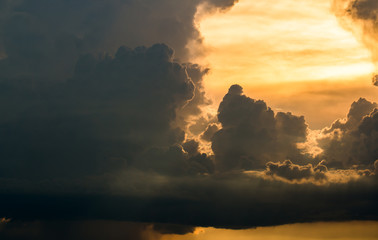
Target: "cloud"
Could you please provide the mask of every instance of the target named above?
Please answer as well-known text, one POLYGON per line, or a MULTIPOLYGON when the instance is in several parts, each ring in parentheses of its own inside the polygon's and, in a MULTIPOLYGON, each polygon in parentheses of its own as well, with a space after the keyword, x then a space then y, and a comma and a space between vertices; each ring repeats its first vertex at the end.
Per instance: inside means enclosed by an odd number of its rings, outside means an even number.
POLYGON ((63 81, 68 77, 72 76, 75 64, 79 57, 84 54, 115 53, 119 47, 124 45, 134 48, 141 45, 150 46, 156 43, 165 43, 176 50, 176 57, 186 62, 190 58, 187 46, 190 41, 201 42, 201 37, 193 22, 197 10, 197 6, 207 2, 211 9, 217 8, 224 9, 231 7, 236 1, 232 0, 186 0, 178 2, 167 0, 111 0, 107 1, 95 0, 62 1, 58 0, 47 1, 43 0, 30 1, 24 0, 17 1, 3 0, 1 4, 0 31, 0 78, 15 79, 35 79, 49 81, 63 81))
POLYGON ((358 181, 366 177, 371 177, 371 179, 374 179, 374 170, 368 169, 358 169, 354 168, 346 169, 328 169, 326 161, 324 160, 320 162, 315 166, 311 164, 303 165, 293 164, 290 160, 286 160, 283 162, 275 162, 277 163, 270 162, 266 164, 266 171, 247 171, 244 173, 274 181, 276 180, 286 182, 290 184, 304 184, 308 183, 317 185, 321 186, 322 185, 324 186, 332 184, 348 184, 352 182, 358 181))
MULTIPOLYGON (((3 140, 0 149, 2 171, 0 175, 7 177, 17 175, 29 178, 71 176, 98 174, 126 166, 141 165, 134 163, 154 148, 167 155, 184 141, 187 128, 192 118, 197 118, 202 112, 201 107, 209 104, 202 85, 202 79, 209 69, 187 62, 190 58, 187 46, 190 41, 200 41, 201 37, 194 24, 194 18, 198 5, 206 3, 212 9, 226 9, 235 4, 235 0, 201 0, 176 2, 168 0, 114 0, 106 1, 94 0, 62 1, 58 0, 16 1, 2 0, 0 22, 0 81, 3 103, 0 108, 7 112, 0 123, 3 140)), ((193 158, 197 162, 208 157, 199 153, 193 158)), ((182 152, 181 158, 188 160, 189 156, 182 152)))
MULTIPOLYGON (((373 60, 377 68, 378 65, 378 50, 377 46, 378 40, 378 20, 378 6, 377 1, 373 0, 333 0, 333 10, 340 21, 342 26, 348 30, 352 31, 356 35, 357 39, 363 42, 367 48, 371 51, 373 60)), ((374 85, 377 85, 376 80, 377 76, 375 75, 372 80, 374 85)))
POLYGON ((297 148, 296 144, 306 140, 307 128, 303 115, 300 117, 287 113, 280 112, 275 115, 273 111, 268 107, 264 101, 251 99, 242 93, 242 88, 238 85, 232 85, 219 106, 218 113, 218 119, 222 126, 220 130, 216 132, 212 138, 212 147, 215 157, 217 166, 221 171, 235 169, 242 169, 249 170, 253 169, 264 168, 266 163, 270 161, 281 161, 289 158, 293 161, 300 162, 304 160, 304 156, 302 156, 297 148))
POLYGON ((153 229, 158 232, 162 234, 176 234, 183 235, 189 233, 193 233, 196 227, 183 225, 173 224, 156 224, 156 222, 153 226, 153 229))
MULTIPOLYGON (((140 47, 135 49, 121 48, 116 55, 97 58, 90 55, 83 56, 76 66, 75 76, 66 83, 55 85, 30 85, 22 81, 4 82, 1 93, 4 114, 0 126, 2 137, 1 143, 0 216, 23 221, 102 220, 151 222, 192 226, 209 226, 229 228, 244 228, 301 222, 355 220, 376 220, 378 215, 377 202, 377 179, 370 169, 340 169, 332 170, 322 162, 318 165, 316 159, 308 158, 297 149, 296 144, 306 139, 307 126, 302 118, 289 113, 274 113, 262 100, 257 101, 243 95, 241 86, 233 85, 219 106, 218 119, 222 127, 213 136, 214 157, 200 152, 198 142, 193 139, 185 139, 185 133, 174 124, 178 116, 176 112, 193 99, 195 82, 190 79, 185 71, 188 67, 172 60, 172 49, 160 44, 148 48, 140 47), (251 170, 256 174, 249 174, 243 170, 251 170), (323 180, 326 184, 317 184, 323 180)), ((375 125, 375 112, 361 118, 373 105, 360 99, 350 112, 350 126, 362 132, 369 132, 375 125)), ((192 227, 169 227, 174 233, 191 231, 192 227)), ((168 229, 157 226, 160 232, 166 233, 168 229)))
MULTIPOLYGON (((298 222, 361 220, 376 220, 378 211, 376 204, 377 181, 375 176, 362 176, 347 182, 331 182, 326 185, 317 185, 310 182, 295 184, 277 180, 266 179, 248 174, 233 174, 202 176, 176 176, 156 175, 155 180, 152 173, 144 172, 137 180, 126 173, 122 179, 118 176, 123 184, 109 191, 99 192, 91 192, 89 188, 85 188, 87 193, 80 191, 75 193, 72 187, 66 194, 59 194, 60 190, 56 188, 48 194, 14 194, 10 192, 1 194, 0 203, 7 208, 1 208, 0 214, 20 220, 46 219, 50 221, 64 219, 105 219, 123 221, 136 221, 180 224, 194 226, 210 226, 226 228, 247 228, 259 226, 277 225, 298 222), (128 185, 130 180, 145 184, 144 189, 139 189, 134 185, 128 185), (142 194, 137 195, 133 192, 140 190, 145 191, 149 189, 148 195, 142 194)), ((104 184, 112 183, 109 181, 104 184)))
POLYGON ((81 221, 20 221, 15 220, 8 223, 4 228, 0 230, 0 238, 6 240, 38 240, 44 240, 51 239, 64 240, 68 239, 73 240, 88 239, 101 240, 105 239, 114 240, 128 239, 139 240, 157 240, 161 238, 161 234, 155 231, 152 224, 144 223, 136 223, 99 220, 95 221, 91 220, 81 221))
POLYGON ((113 240, 129 239, 138 240, 157 240, 162 239, 163 235, 170 234, 178 234, 183 235, 187 233, 192 233, 195 229, 195 227, 176 224, 146 223, 127 222, 123 221, 99 220, 81 220, 71 221, 63 220, 41 221, 30 221, 8 220, 10 221, 0 223, 0 238, 6 240, 31 240, 35 239, 42 240, 49 239, 66 240, 76 240, 87 239, 102 240, 106 239, 113 240))
POLYGON ((197 7, 202 4, 208 5, 206 9, 227 9, 237 2, 233 0, 197 0, 192 1, 148 0, 88 0, 66 1, 54 0, 18 1, 0 0, 0 109, 2 113, 0 125, 0 216, 13 220, 1 226, 0 237, 14 239, 30 236, 36 239, 67 238, 121 238, 148 239, 145 233, 158 237, 160 233, 184 233, 193 231, 193 226, 210 226, 232 228, 240 228, 302 222, 377 218, 377 181, 372 169, 376 164, 376 113, 371 111, 373 104, 361 101, 350 114, 346 123, 340 122, 328 135, 336 131, 359 132, 370 150, 359 163, 366 161, 369 169, 338 169, 333 172, 317 159, 310 158, 297 148, 297 144, 306 141, 307 126, 303 117, 281 112, 275 113, 261 100, 254 100, 244 95, 241 86, 232 86, 220 105, 217 117, 202 114, 201 107, 211 103, 205 96, 202 80, 209 70, 201 66, 188 62, 190 55, 187 45, 191 41, 201 42, 201 37, 193 22, 197 7), (211 142, 214 155, 201 153, 200 138, 211 142), (329 183, 319 186, 314 180, 325 177, 329 183), (147 222, 131 226, 121 221, 147 222), (260 175, 247 175, 244 170, 254 170, 260 175), (281 178, 265 178, 261 175, 277 176, 281 178), (153 228, 149 222, 156 222, 153 228))
POLYGON ((320 146, 324 151, 319 157, 326 159, 328 166, 335 168, 350 168, 354 166, 361 168, 367 168, 372 169, 374 161, 378 158, 378 151, 377 147, 378 133, 377 127, 378 123, 377 104, 370 102, 361 98, 352 104, 346 119, 342 120, 336 120, 330 128, 326 128, 323 130, 323 134, 318 141, 320 146))
POLYGON ((212 138, 217 131, 218 133, 219 128, 218 128, 217 124, 210 124, 206 129, 201 136, 201 140, 202 139, 206 141, 211 141, 212 138))
POLYGON ((374 110, 378 105, 374 102, 370 102, 363 98, 361 98, 356 101, 352 103, 352 104, 345 120, 341 119, 336 120, 329 129, 324 129, 325 132, 328 133, 336 129, 340 129, 345 131, 350 130, 356 128, 363 118, 374 110))
MULTIPOLYGON (((205 153, 193 152, 188 153, 184 152, 181 146, 177 145, 176 146, 172 146, 167 149, 163 148, 152 148, 137 156, 134 160, 133 166, 137 167, 138 169, 157 172, 166 175, 173 175, 177 176, 189 174, 206 174, 214 172, 214 165, 212 160, 205 153)), ((188 142, 184 143, 184 147, 187 147, 188 142)))
MULTIPOLYGON (((146 155, 150 148, 157 148, 160 156, 167 156, 176 152, 182 161, 188 158, 179 147, 169 147, 177 144, 181 144, 185 137, 185 132, 177 124, 177 112, 188 106, 194 98, 196 86, 186 72, 194 65, 181 65, 173 60, 173 50, 165 45, 157 44, 149 48, 141 47, 133 49, 121 47, 114 57, 108 56, 97 58, 91 55, 82 56, 76 65, 74 76, 66 83, 46 83, 16 80, 0 82, 2 89, 0 109, 4 112, 0 125, 0 131, 2 138, 0 146, 1 166, 0 176, 5 177, 38 178, 67 177, 96 174, 116 170, 123 167, 136 165, 141 167, 144 160, 137 160, 146 155)), ((164 165, 164 161, 148 158, 154 166, 164 165)), ((191 109, 197 107, 199 103, 190 105, 191 109)))
POLYGON ((271 162, 267 163, 267 167, 266 174, 269 175, 279 177, 286 179, 290 181, 300 181, 304 179, 312 179, 316 181, 325 179, 326 177, 325 172, 328 171, 327 167, 323 163, 319 163, 315 168, 310 164, 304 166, 293 164, 289 159, 281 163, 279 162, 275 163, 271 162))

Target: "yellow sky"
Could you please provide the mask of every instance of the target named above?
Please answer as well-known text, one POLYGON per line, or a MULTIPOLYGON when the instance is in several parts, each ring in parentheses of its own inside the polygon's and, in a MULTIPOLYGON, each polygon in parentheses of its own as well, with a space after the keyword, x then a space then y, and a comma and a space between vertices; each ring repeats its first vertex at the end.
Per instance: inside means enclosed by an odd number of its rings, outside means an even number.
POLYGON ((253 98, 261 98, 265 100, 275 109, 293 112, 304 116, 312 128, 320 128, 329 124, 337 118, 345 116, 350 104, 359 97, 364 97, 377 102, 377 89, 371 86, 370 81, 374 66, 371 60, 371 54, 351 33, 345 30, 339 25, 335 16, 330 11, 331 0, 310 0, 306 1, 288 0, 266 0, 262 1, 240 0, 231 10, 204 15, 199 11, 196 22, 203 37, 203 44, 207 53, 195 60, 212 68, 205 81, 206 92, 218 103, 230 85, 237 83, 243 86, 246 94, 253 98))
POLYGON ((326 240, 330 239, 345 240, 374 240, 378 239, 378 222, 358 221, 353 222, 337 223, 317 223, 299 224, 285 225, 274 227, 260 227, 255 229, 239 230, 216 229, 212 228, 197 228, 193 234, 179 235, 164 235, 161 240, 326 240))

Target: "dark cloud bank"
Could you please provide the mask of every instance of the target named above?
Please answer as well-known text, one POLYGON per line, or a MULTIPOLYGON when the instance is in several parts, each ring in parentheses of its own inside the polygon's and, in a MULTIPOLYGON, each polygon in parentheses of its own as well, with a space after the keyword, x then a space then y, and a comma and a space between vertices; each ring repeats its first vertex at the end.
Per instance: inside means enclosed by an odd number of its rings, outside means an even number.
MULTIPOLYGON (((196 6, 204 1, 139 1, 135 0, 89 1, 11 1, 1 0, 0 5, 0 108, 2 113, 0 123, 0 216, 12 219, 0 221, 0 239, 148 239, 147 234, 184 233, 193 231, 193 226, 210 226, 230 228, 244 228, 302 222, 350 220, 377 220, 378 181, 376 176, 378 169, 378 119, 377 104, 361 99, 353 103, 346 119, 338 120, 319 134, 317 141, 323 152, 314 156, 297 146, 308 143, 308 130, 304 117, 282 112, 275 113, 264 101, 250 98, 243 94, 242 86, 232 85, 220 104, 217 116, 204 117, 200 107, 209 104, 202 86, 202 78, 208 70, 186 61, 188 57, 187 43, 193 39, 200 41, 200 36, 193 23, 196 6), (211 143, 212 153, 203 153, 200 146, 204 143, 211 143), (123 221, 137 221, 141 224, 127 223, 123 221)), ((233 5, 234 1, 214 1, 206 1, 209 9, 224 9, 233 5)))

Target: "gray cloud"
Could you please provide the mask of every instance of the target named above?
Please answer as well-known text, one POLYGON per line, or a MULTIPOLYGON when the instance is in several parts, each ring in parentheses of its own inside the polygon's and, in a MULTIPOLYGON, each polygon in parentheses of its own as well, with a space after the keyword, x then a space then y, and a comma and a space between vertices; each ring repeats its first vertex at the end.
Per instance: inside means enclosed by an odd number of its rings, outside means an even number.
POLYGON ((254 100, 242 94, 242 88, 238 85, 232 85, 220 104, 218 111, 218 119, 222 126, 222 129, 215 133, 212 139, 212 148, 214 152, 217 166, 220 170, 243 169, 247 170, 259 168, 264 168, 266 163, 270 161, 282 161, 286 159, 290 159, 296 162, 302 162, 305 158, 296 147, 296 143, 305 141, 307 132, 307 126, 303 117, 294 116, 290 113, 284 113, 280 112, 275 115, 273 111, 261 100, 254 100))
POLYGON ((206 141, 211 141, 211 140, 215 133, 219 131, 219 129, 217 125, 218 124, 210 124, 206 129, 201 136, 201 140, 202 139, 206 141))
POLYGON ((149 223, 141 223, 120 221, 102 220, 81 220, 71 221, 63 220, 41 221, 21 221, 9 219, 6 219, 7 221, 0 222, 0 237, 4 240, 49 240, 53 239, 60 240, 80 240, 84 239, 103 240, 107 239, 112 240, 123 240, 127 239, 138 240, 160 240, 164 234, 184 234, 193 232, 195 227, 183 225, 175 224, 149 223))
MULTIPOLYGON (((115 188, 101 192, 97 186, 97 192, 92 192, 87 187, 85 192, 81 191, 73 192, 73 188, 64 194, 57 188, 46 194, 17 194, 10 192, 0 194, 0 203, 7 208, 0 208, 0 214, 24 221, 29 221, 35 219, 45 220, 74 219, 106 219, 122 221, 137 221, 181 224, 193 226, 208 226, 228 228, 247 228, 259 226, 278 225, 299 222, 328 221, 363 220, 377 220, 378 210, 376 205, 377 197, 377 180, 375 176, 361 176, 357 179, 342 183, 331 183, 324 185, 316 185, 310 182, 295 184, 273 179, 266 179, 247 174, 229 174, 202 176, 179 176, 155 175, 145 172, 137 179, 129 174, 125 174, 123 178, 113 175, 113 178, 118 178, 122 184, 115 188), (144 184, 143 189, 135 188, 139 185, 129 184, 130 180, 144 184), (149 188, 149 193, 136 194, 135 191, 146 191, 149 188)), ((106 181, 102 178, 102 183, 108 185, 112 181, 106 181)))
MULTIPOLYGON (((150 147, 159 148, 160 156, 170 155, 175 147, 169 149, 169 146, 182 143, 186 134, 176 123, 178 111, 188 106, 195 93, 195 84, 188 76, 187 69, 191 69, 192 65, 185 66, 173 61, 173 50, 161 43, 148 48, 140 47, 133 50, 121 46, 114 57, 106 56, 99 58, 87 55, 80 58, 75 68, 75 74, 67 83, 45 83, 13 80, 2 82, 2 90, 0 107, 4 113, 0 125, 1 138, 0 143, 1 167, 0 176, 15 177, 64 177, 92 174, 98 174, 131 165, 143 166, 141 158, 150 147)), ((164 166, 164 161, 148 158, 152 166, 164 166)), ((177 147, 177 153, 184 162, 188 157, 177 147)), ((199 107, 195 103, 190 108, 199 107)))
POLYGON ((153 226, 153 229, 158 232, 162 234, 176 234, 183 235, 189 233, 193 233, 195 229, 195 227, 191 226, 175 224, 156 224, 156 222, 153 226))
POLYGON ((326 178, 325 172, 327 171, 327 167, 323 163, 319 163, 315 168, 311 164, 300 166, 302 165, 298 165, 294 164, 289 160, 287 160, 281 163, 279 162, 275 163, 271 162, 267 163, 267 167, 266 174, 268 175, 280 177, 286 179, 290 181, 299 181, 305 179, 321 180, 326 178))
POLYGON ((103 52, 114 54, 120 46, 126 45, 132 48, 143 45, 149 46, 158 43, 164 43, 176 49, 176 57, 184 61, 189 61, 189 51, 186 45, 191 41, 200 41, 201 37, 194 25, 194 18, 197 6, 207 2, 210 9, 217 8, 225 9, 230 7, 237 1, 231 0, 185 0, 180 2, 167 0, 111 0, 107 1, 99 0, 85 0, 69 1, 55 0, 51 1, 41 0, 32 1, 23 0, 17 1, 1 0, 0 35, 0 71, 0 78, 17 79, 22 78, 52 81, 63 80, 72 75, 74 66, 80 55, 89 53, 96 54, 103 52))
POLYGON ((356 101, 352 103, 348 113, 345 122, 343 119, 339 119, 334 122, 330 128, 326 128, 323 130, 327 133, 328 133, 336 129, 340 129, 344 131, 355 129, 361 121, 365 116, 370 114, 378 105, 374 102, 370 102, 363 98, 361 98, 356 101))
POLYGON ((0 238, 6 240, 48 240, 52 239, 61 240, 79 240, 86 239, 101 240, 105 239, 114 240, 128 239, 139 240, 158 240, 162 236, 152 229, 153 224, 143 223, 138 223, 110 221, 99 220, 95 221, 19 221, 15 220, 3 225, 0 231, 0 238))
POLYGON ((331 127, 323 130, 324 135, 319 141, 320 147, 324 149, 324 153, 320 157, 326 159, 329 167, 345 168, 349 168, 353 166, 357 166, 361 168, 373 168, 373 163, 378 157, 378 130, 377 128, 378 124, 377 103, 372 103, 362 98, 352 104, 346 120, 336 120, 331 127))
MULTIPOLYGON (((348 166, 355 162, 371 168, 363 173, 353 176, 342 182, 331 181, 326 185, 318 186, 311 180, 324 175, 328 168, 323 163, 313 166, 307 165, 309 160, 314 164, 320 162, 301 153, 296 144, 306 140, 307 128, 304 118, 288 113, 275 113, 261 100, 254 100, 244 95, 241 86, 233 85, 220 104, 217 119, 210 115, 200 117, 202 106, 209 104, 202 85, 202 79, 209 69, 187 62, 189 56, 187 46, 189 40, 202 41, 193 23, 194 15, 199 4, 206 3, 209 9, 227 9, 237 1, 231 0, 158 1, 142 0, 11 1, 0 0, 0 108, 2 115, 0 122, 0 215, 29 223, 31 227, 8 225, 7 229, 0 231, 0 236, 23 239, 23 235, 13 236, 13 229, 18 229, 19 233, 32 234, 30 229, 40 229, 37 239, 52 239, 57 232, 70 239, 104 236, 97 229, 110 229, 118 237, 142 239, 146 224, 129 228, 118 221, 158 222, 154 229, 162 233, 183 233, 192 231, 194 226, 208 226, 240 228, 302 222, 340 220, 377 219, 377 179, 372 173, 373 164, 376 172, 376 111, 370 112, 377 105, 361 100, 352 107, 347 122, 336 122, 326 134, 332 134, 336 131, 342 132, 344 142, 351 141, 360 153, 353 161, 327 159, 332 167, 346 161, 348 166), (211 142, 214 156, 200 153, 198 141, 188 138, 189 132, 211 142), (290 180, 284 181, 260 177, 266 173, 290 180), (123 233, 111 229, 115 225, 131 231, 123 233), (54 225, 64 220, 75 220, 75 224, 54 225), (70 235, 68 229, 81 229, 79 235, 70 235), (249 175, 243 170, 257 170, 260 175, 249 175), (88 221, 107 218, 110 223, 88 221), (305 179, 310 181, 293 184, 305 179)), ((345 150, 338 146, 335 137, 324 141, 325 157, 334 149, 345 150)))
MULTIPOLYGON (((213 157, 199 152, 197 141, 184 139, 183 131, 170 124, 177 118, 176 109, 183 107, 192 99, 194 82, 186 75, 184 66, 172 60, 172 51, 164 45, 156 45, 150 48, 120 49, 116 56, 99 59, 89 56, 83 57, 78 63, 74 77, 66 84, 44 90, 44 85, 37 87, 15 82, 4 86, 8 95, 0 95, 10 103, 10 96, 22 97, 24 105, 15 104, 18 108, 12 111, 3 110, 8 114, 2 119, 1 130, 6 140, 1 141, 2 153, 9 161, 2 160, 0 189, 0 215, 23 221, 47 221, 100 219, 165 223, 192 226, 210 226, 230 228, 244 228, 301 222, 355 220, 376 220, 378 215, 377 202, 377 178, 369 171, 365 173, 353 171, 337 172, 330 174, 323 162, 317 165, 308 165, 307 158, 301 154, 295 144, 305 140, 307 128, 303 118, 287 113, 275 113, 262 101, 256 101, 242 94, 242 88, 236 85, 231 87, 220 106, 218 117, 222 127, 213 137, 213 144, 220 144, 213 157), (315 183, 324 176, 337 178, 321 185, 315 183), (227 144, 246 147, 235 154, 227 144), (255 169, 255 165, 263 168, 254 175, 242 170, 255 169), (245 158, 252 168, 242 167, 245 158), (262 176, 277 176, 283 179, 267 178, 262 176), (214 161, 218 169, 214 170, 214 161)), ((349 115, 357 120, 372 105, 362 100, 355 104, 349 115)), ((374 112, 367 117, 362 118, 356 127, 362 131, 376 125, 374 112)), ((169 227, 170 231, 181 232, 191 231, 192 227, 169 227)), ((165 234, 168 230, 157 225, 157 229, 165 234)))

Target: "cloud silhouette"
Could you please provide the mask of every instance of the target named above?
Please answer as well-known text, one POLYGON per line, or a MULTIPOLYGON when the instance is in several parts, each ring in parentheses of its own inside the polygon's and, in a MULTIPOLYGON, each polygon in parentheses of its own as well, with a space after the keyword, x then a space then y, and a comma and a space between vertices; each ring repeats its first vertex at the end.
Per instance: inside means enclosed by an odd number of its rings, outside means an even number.
MULTIPOLYGON (((116 221, 132 221, 164 223, 169 225, 155 225, 154 231, 184 233, 192 231, 194 226, 210 226, 232 228, 242 228, 303 222, 349 220, 376 220, 378 215, 377 202, 377 105, 361 99, 353 104, 346 120, 339 120, 323 131, 319 144, 325 152, 314 159, 298 148, 297 144, 306 142, 308 129, 304 117, 282 112, 275 113, 263 100, 255 100, 245 95, 241 86, 233 85, 220 103, 217 118, 202 113, 201 107, 210 103, 205 94, 202 82, 209 69, 189 62, 188 42, 193 41, 201 42, 201 37, 193 23, 197 7, 204 3, 208 10, 230 8, 236 0, 196 0, 192 1, 148 0, 52 0, 20 1, 0 0, 0 137, 0 216, 31 224, 30 228, 11 222, 5 230, 0 230, 0 236, 13 237, 12 226, 27 234, 33 229, 61 230, 61 226, 55 226, 55 222, 76 221, 73 228, 92 229, 91 236, 102 236, 96 231, 100 225, 106 229, 116 221), (213 153, 202 153, 200 140, 211 142, 213 153), (318 179, 327 179, 324 184, 317 184, 318 179), (95 222, 100 219, 111 223, 95 222)), ((362 3, 373 4, 369 1, 356 1, 352 17, 371 22, 374 14, 362 3)), ((132 235, 118 235, 142 240, 146 225, 141 224, 132 235)), ((51 238, 50 233, 36 238, 51 238)))
POLYGON ((218 113, 218 119, 222 126, 222 128, 212 136, 212 148, 215 156, 217 167, 221 171, 226 171, 234 169, 243 169, 248 170, 265 168, 265 164, 270 161, 282 161, 288 159, 293 161, 300 162, 304 160, 296 145, 297 143, 305 141, 306 137, 307 126, 303 117, 294 116, 290 113, 284 113, 280 112, 275 115, 273 111, 268 107, 264 101, 251 99, 242 93, 242 88, 238 85, 232 85, 219 106, 218 113))
POLYGON ((104 52, 114 54, 120 46, 126 45, 133 48, 144 45, 150 46, 156 43, 164 43, 176 49, 176 56, 184 62, 189 60, 189 51, 187 46, 190 41, 196 41, 200 42, 201 38, 199 33, 194 24, 194 17, 198 6, 205 3, 209 6, 209 10, 216 8, 225 9, 230 7, 237 1, 231 0, 186 0, 178 2, 167 0, 111 0, 107 1, 97 0, 84 0, 70 1, 54 0, 50 1, 38 0, 32 2, 25 0, 17 1, 1 0, 0 33, 0 78, 15 79, 35 79, 49 81, 63 81, 68 77, 72 76, 75 64, 82 54, 96 54, 104 52))
POLYGON ((378 124, 376 104, 361 98, 352 104, 346 119, 342 120, 336 120, 330 128, 325 128, 323 131, 323 136, 318 140, 321 148, 325 150, 321 157, 327 160, 328 167, 341 168, 350 168, 357 165, 360 168, 368 168, 372 169, 374 161, 378 158, 377 139, 377 128, 378 124))
MULTIPOLYGON (((1 107, 4 114, 0 124, 0 132, 2 136, 0 151, 1 176, 13 177, 18 176, 35 178, 89 175, 113 170, 123 166, 134 165, 142 166, 136 159, 151 147, 166 148, 168 156, 172 150, 167 150, 171 145, 181 144, 185 137, 185 132, 175 125, 178 110, 186 107, 194 97, 196 85, 188 76, 187 71, 192 66, 185 66, 173 61, 173 50, 165 45, 159 44, 149 48, 141 47, 133 49, 121 47, 114 57, 107 56, 99 59, 89 55, 82 56, 76 65, 74 77, 65 83, 45 83, 12 80, 2 82, 1 107)), ((182 159, 186 159, 184 152, 178 148, 182 159)), ((191 109, 199 105, 192 104, 191 109)))
MULTIPOLYGON (((185 67, 171 60, 171 50, 164 45, 156 45, 150 48, 120 49, 116 56, 99 59, 88 56, 79 61, 75 75, 68 83, 55 88, 38 88, 20 83, 2 88, 13 94, 0 95, 9 102, 10 97, 18 96, 26 100, 15 104, 2 120, 2 134, 7 140, 1 142, 2 165, 0 192, 0 215, 23 221, 48 221, 96 219, 166 223, 193 226, 211 226, 229 228, 244 228, 302 222, 352 220, 376 220, 378 215, 377 202, 377 178, 372 169, 340 169, 330 171, 323 161, 318 165, 315 159, 309 159, 296 148, 297 143, 305 140, 307 128, 303 118, 287 113, 275 113, 262 101, 256 101, 242 94, 242 87, 235 85, 230 88, 219 108, 218 118, 223 127, 213 136, 213 144, 223 144, 221 150, 214 148, 214 156, 209 156, 200 152, 197 140, 184 139, 183 131, 170 124, 175 121, 175 109, 182 107, 193 97, 194 84, 185 73, 185 67), (226 145, 236 143, 245 146, 237 155, 226 145), (241 165, 245 159, 256 167, 247 168, 241 165)), ((362 99, 354 104, 349 116, 359 122, 347 124, 365 134, 375 127, 375 111, 360 119, 373 105, 362 99)), ((180 232, 190 231, 190 227, 175 229, 180 232)), ((157 227, 164 233, 168 229, 157 227)))

